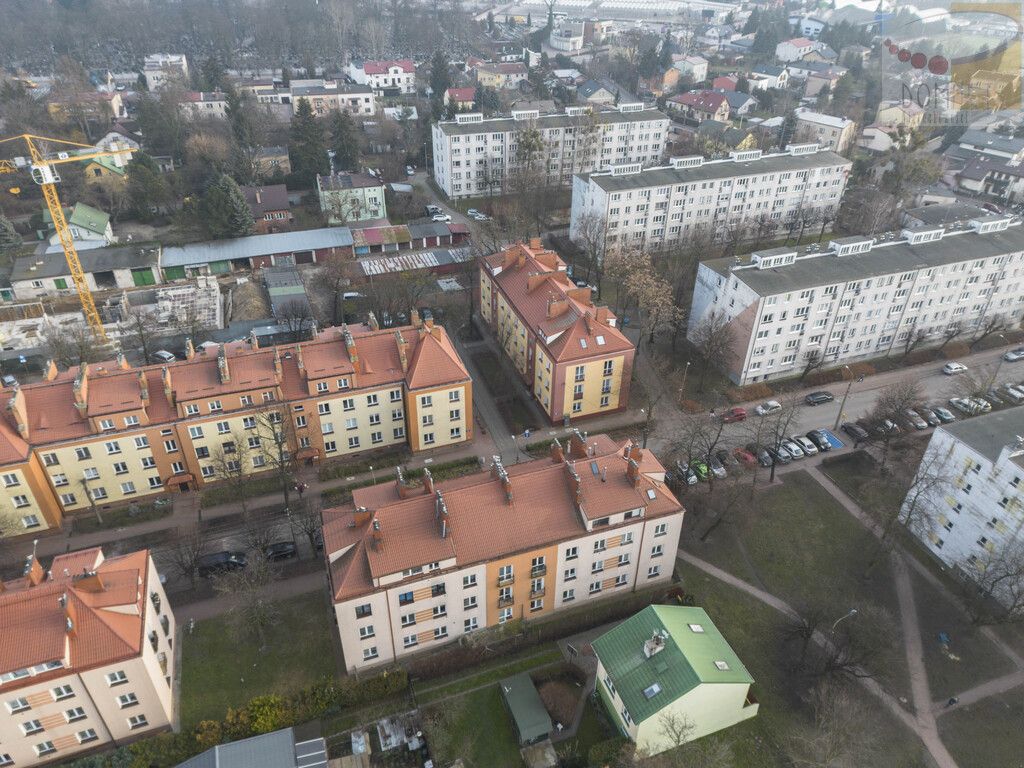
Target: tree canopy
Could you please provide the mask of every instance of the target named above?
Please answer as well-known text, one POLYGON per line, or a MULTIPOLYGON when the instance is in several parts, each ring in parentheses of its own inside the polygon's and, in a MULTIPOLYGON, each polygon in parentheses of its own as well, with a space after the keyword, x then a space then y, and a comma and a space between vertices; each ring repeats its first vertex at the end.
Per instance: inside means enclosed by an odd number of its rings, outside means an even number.
POLYGON ((200 203, 200 210, 204 225, 213 238, 228 238, 254 234, 254 220, 250 209, 241 190, 233 179, 226 174, 222 174, 209 186, 200 203))

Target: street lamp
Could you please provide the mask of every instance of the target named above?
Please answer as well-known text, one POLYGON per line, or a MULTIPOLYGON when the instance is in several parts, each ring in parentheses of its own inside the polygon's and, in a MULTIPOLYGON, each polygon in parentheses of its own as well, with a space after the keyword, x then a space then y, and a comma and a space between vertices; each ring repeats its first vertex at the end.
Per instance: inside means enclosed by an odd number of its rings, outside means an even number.
POLYGON ((858 609, 852 609, 846 614, 840 617, 834 622, 830 631, 834 635, 836 628, 838 624, 846 619, 854 617, 858 614, 858 609))
POLYGON ((517 434, 514 433, 511 437, 512 437, 516 450, 516 463, 518 464, 520 460, 520 452, 518 444, 517 434))
MULTIPOLYGON (((1004 361, 1004 357, 1000 353, 994 373, 989 382, 989 388, 994 387, 998 377, 1002 365, 1004 361)), ((1003 333, 1000 333, 996 336, 1001 339, 1002 339, 1005 344, 1006 339, 1003 333)))
POLYGON ((373 484, 376 484, 374 468, 371 464, 369 467, 370 474, 371 472, 371 477, 373 484))
POLYGON ((681 392, 684 399, 686 398, 686 382, 689 369, 691 365, 691 361, 686 361, 684 371, 682 382, 681 392))
POLYGON ((641 408, 640 411, 644 416, 644 421, 642 429, 642 448, 646 449, 648 436, 649 424, 651 416, 651 412, 646 409, 641 408))
POLYGON ((843 397, 838 411, 833 429, 833 431, 838 430, 847 399, 854 381, 852 373, 848 365, 844 365, 843 368, 846 373, 851 377, 843 397))

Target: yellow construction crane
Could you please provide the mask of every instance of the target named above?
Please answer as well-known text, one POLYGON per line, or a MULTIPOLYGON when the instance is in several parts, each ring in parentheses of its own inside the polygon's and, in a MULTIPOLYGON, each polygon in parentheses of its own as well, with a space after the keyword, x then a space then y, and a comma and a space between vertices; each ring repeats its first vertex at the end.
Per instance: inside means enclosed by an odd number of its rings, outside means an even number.
POLYGON ((0 139, 0 144, 16 141, 24 141, 29 153, 28 158, 0 159, 0 174, 9 173, 28 168, 35 183, 40 186, 73 279, 86 320, 99 341, 107 341, 103 325, 87 283, 56 188, 61 179, 55 165, 81 162, 96 158, 117 156, 132 152, 131 148, 108 151, 98 150, 93 146, 64 140, 27 134, 0 139), (37 142, 53 143, 75 148, 75 152, 62 151, 54 152, 42 152, 37 142), (93 151, 81 153, 83 148, 93 151))

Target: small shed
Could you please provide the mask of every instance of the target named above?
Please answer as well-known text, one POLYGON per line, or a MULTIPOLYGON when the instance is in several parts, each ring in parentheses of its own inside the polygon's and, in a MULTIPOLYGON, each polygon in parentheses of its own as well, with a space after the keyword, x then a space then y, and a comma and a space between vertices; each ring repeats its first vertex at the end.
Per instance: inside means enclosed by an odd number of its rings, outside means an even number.
POLYGON ((552 722, 531 678, 527 672, 523 672, 500 681, 503 700, 513 719, 519 744, 523 746, 534 744, 548 738, 552 730, 552 722))

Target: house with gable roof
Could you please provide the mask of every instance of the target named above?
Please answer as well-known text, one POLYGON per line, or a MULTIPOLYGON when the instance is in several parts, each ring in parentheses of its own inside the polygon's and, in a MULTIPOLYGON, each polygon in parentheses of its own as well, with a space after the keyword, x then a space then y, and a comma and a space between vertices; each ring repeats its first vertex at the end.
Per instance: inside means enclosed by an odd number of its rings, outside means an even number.
POLYGON ((688 742, 732 726, 757 714, 759 705, 749 689, 755 681, 703 608, 694 607, 651 605, 602 635, 591 643, 597 657, 596 688, 610 716, 622 734, 631 739, 644 754, 654 755, 679 746, 678 735, 668 723, 688 724, 692 730, 687 735, 688 742))

